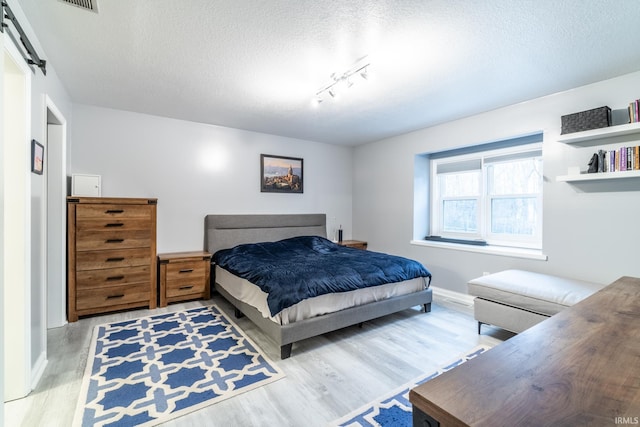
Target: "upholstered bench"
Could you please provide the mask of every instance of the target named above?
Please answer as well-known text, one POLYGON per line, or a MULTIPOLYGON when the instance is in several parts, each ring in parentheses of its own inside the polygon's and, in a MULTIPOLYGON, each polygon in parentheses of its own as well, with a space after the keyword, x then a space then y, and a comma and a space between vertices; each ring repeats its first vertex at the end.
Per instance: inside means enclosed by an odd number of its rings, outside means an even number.
POLYGON ((506 270, 500 272, 476 278, 468 282, 468 290, 470 295, 475 296, 474 303, 474 316, 478 323, 478 333, 481 333, 481 324, 490 324, 517 333, 521 332, 591 295, 605 286, 600 284, 521 270, 506 270))

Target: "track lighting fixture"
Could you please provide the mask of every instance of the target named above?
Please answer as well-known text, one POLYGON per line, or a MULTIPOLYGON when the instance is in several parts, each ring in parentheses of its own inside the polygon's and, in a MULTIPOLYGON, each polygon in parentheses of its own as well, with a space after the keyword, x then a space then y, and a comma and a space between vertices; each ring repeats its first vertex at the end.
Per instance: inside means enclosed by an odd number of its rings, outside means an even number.
POLYGON ((321 87, 315 94, 313 105, 320 104, 325 99, 335 99, 338 97, 338 93, 343 85, 346 88, 350 88, 355 84, 352 76, 359 75, 364 81, 368 80, 368 68, 371 64, 367 62, 362 65, 362 58, 355 66, 342 73, 333 73, 331 74, 329 83, 321 87), (327 98, 327 94, 330 98, 327 98))

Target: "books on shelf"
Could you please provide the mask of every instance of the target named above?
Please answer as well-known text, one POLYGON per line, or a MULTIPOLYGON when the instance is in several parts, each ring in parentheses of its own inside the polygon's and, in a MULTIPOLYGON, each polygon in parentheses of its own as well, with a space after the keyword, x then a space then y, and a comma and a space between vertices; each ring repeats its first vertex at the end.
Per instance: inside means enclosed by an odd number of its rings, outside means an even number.
POLYGON ((632 101, 629 105, 629 109, 628 107, 629 113, 630 123, 633 123, 640 122, 640 99, 638 100, 632 101))
POLYGON ((621 147, 616 150, 610 150, 605 153, 605 168, 604 172, 612 172, 632 170, 640 170, 640 146, 632 146, 630 147, 621 147))

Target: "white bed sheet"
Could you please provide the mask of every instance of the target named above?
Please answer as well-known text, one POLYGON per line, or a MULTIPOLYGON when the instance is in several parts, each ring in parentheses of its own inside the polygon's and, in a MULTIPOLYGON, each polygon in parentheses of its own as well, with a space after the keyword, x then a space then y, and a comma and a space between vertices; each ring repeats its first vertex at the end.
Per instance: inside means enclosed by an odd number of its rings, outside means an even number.
POLYGON ((384 300, 393 297, 418 292, 427 288, 427 283, 424 277, 360 289, 352 291, 322 295, 304 300, 283 310, 272 317, 267 302, 267 294, 256 285, 245 279, 239 277, 216 265, 215 270, 215 279, 217 283, 235 298, 255 307, 263 316, 279 324, 284 325, 309 318, 372 302, 384 300))

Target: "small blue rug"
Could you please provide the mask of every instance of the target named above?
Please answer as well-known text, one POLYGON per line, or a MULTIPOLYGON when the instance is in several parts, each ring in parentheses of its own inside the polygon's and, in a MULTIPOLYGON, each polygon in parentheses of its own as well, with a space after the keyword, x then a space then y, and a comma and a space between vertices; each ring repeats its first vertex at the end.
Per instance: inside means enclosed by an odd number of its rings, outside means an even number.
POLYGON ((284 374, 252 343, 248 337, 215 306, 211 306, 97 326, 93 338, 74 421, 74 426, 149 426, 158 424, 282 378, 284 374))
POLYGON ((430 374, 421 376, 380 398, 360 408, 333 422, 330 426, 351 427, 412 427, 412 406, 409 400, 409 390, 440 375, 445 372, 454 368, 469 360, 474 358, 491 348, 488 346, 479 346, 445 366, 430 374))

